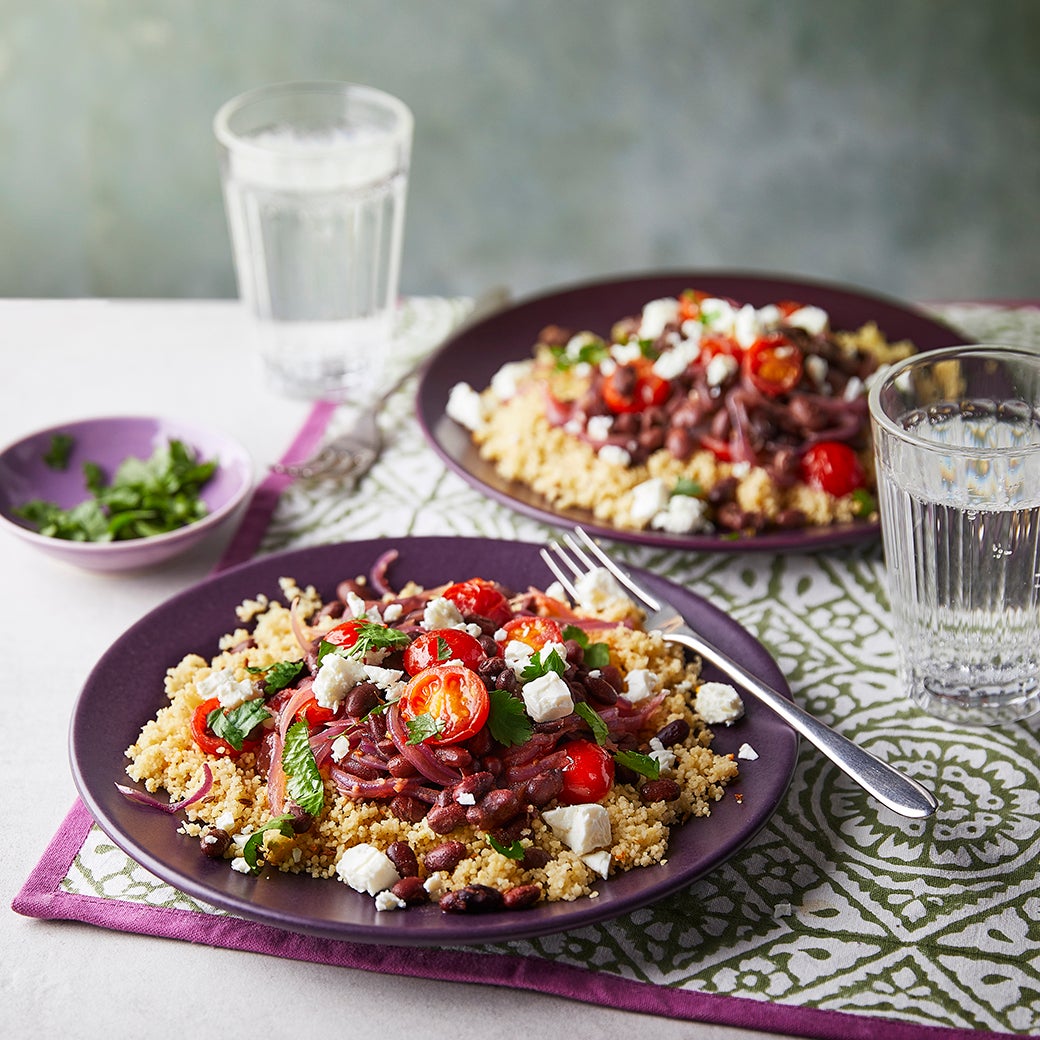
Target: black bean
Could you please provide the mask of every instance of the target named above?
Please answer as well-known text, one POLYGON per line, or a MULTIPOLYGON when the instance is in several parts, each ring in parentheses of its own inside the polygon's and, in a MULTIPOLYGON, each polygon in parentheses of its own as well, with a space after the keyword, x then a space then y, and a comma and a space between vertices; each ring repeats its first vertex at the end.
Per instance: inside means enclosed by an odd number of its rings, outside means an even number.
POLYGON ((539 869, 545 866, 551 858, 548 852, 536 846, 526 847, 520 865, 526 870, 539 869))
POLYGON ((351 718, 360 718, 377 705, 378 701, 378 688, 372 682, 362 682, 349 691, 344 698, 344 713, 351 718))
POLYGON ((679 718, 671 721, 661 728, 656 735, 657 739, 667 748, 684 742, 690 733, 690 726, 685 719, 679 718))
POLYGON ((205 826, 201 832, 200 837, 200 844, 202 852, 210 858, 222 858, 232 842, 230 836, 224 829, 213 826, 205 826))

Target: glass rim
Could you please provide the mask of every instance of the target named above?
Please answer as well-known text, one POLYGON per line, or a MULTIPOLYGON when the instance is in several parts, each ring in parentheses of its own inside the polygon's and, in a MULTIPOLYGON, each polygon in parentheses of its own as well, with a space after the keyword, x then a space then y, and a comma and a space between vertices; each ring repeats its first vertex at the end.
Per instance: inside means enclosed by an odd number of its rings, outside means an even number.
MULTIPOLYGON (((888 436, 895 438, 924 451, 949 451, 949 446, 923 439, 890 418, 881 406, 880 398, 883 390, 912 369, 957 358, 1004 359, 1029 362, 1040 374, 1040 352, 1016 345, 995 343, 966 343, 915 354, 894 363, 871 383, 868 393, 868 409, 871 421, 888 436)), ((1007 453, 1005 448, 958 446, 957 453, 966 457, 983 457, 1007 453)), ((1040 452, 1040 443, 1015 448, 1021 454, 1032 454, 1040 452)))
MULTIPOLYGON (((315 95, 329 95, 352 96, 381 105, 395 116, 398 124, 396 129, 407 136, 413 132, 414 116, 409 106, 399 98, 379 88, 349 81, 327 80, 300 80, 269 84, 249 89, 225 101, 218 109, 213 120, 213 132, 219 143, 228 150, 253 151, 259 154, 269 154, 270 149, 231 130, 230 122, 233 115, 247 106, 262 101, 292 96, 315 95)), ((356 147, 356 145, 343 145, 343 149, 356 147)))

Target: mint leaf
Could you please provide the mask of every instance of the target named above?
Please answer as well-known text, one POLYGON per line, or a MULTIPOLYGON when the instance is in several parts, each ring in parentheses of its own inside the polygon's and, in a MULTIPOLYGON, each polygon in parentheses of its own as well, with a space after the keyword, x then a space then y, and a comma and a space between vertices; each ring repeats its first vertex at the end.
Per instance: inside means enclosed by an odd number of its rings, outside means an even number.
POLYGON ((276 830, 284 836, 289 837, 293 835, 291 814, 284 814, 266 821, 263 825, 250 835, 243 849, 243 856, 250 868, 251 873, 255 875, 259 873, 263 866, 260 855, 264 833, 269 830, 276 830))
POLYGON ((299 719, 290 726, 286 734, 282 755, 282 765, 287 777, 287 791, 299 807, 311 815, 317 815, 324 805, 324 785, 309 742, 309 727, 305 719, 299 719))
POLYGON ((444 728, 443 722, 435 718, 427 712, 406 723, 409 734, 408 745, 417 745, 440 734, 444 728))
POLYGON ((596 743, 602 746, 609 742, 609 731, 604 721, 594 709, 584 702, 580 702, 575 705, 574 711, 589 724, 596 743))
POLYGON ((255 727, 271 716, 262 699, 252 699, 232 709, 214 709, 207 717, 207 724, 214 734, 224 740, 236 750, 240 751, 246 738, 255 727))
POLYGON ((654 757, 638 752, 622 750, 615 753, 615 760, 620 764, 649 779, 658 779, 660 772, 660 764, 654 757))
POLYGON ((522 843, 518 840, 513 841, 510 845, 504 846, 488 833, 487 837, 488 843, 499 853, 513 860, 522 860, 525 853, 522 843))
POLYGON ((533 725, 524 708, 523 702, 505 690, 495 689, 489 691, 490 708, 487 723, 492 736, 497 742, 507 747, 522 744, 529 740, 533 732, 533 725))
POLYGON ((278 661, 266 667, 247 666, 247 671, 251 674, 259 675, 263 677, 265 691, 267 695, 276 693, 289 686, 296 678, 304 667, 303 660, 291 661, 278 661))

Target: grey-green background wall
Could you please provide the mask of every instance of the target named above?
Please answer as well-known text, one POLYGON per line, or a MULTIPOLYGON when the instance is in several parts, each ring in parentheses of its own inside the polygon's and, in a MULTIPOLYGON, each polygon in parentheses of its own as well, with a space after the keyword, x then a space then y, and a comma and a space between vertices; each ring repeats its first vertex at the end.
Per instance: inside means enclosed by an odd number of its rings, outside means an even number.
POLYGON ((771 270, 846 282, 908 298, 1039 297, 1037 212, 1040 183, 1040 1, 1029 0, 302 0, 0 0, 0 296, 230 296, 236 294, 211 133, 212 115, 223 100, 254 85, 298 78, 337 78, 373 84, 403 97, 416 113, 416 135, 402 278, 405 293, 471 293, 502 282, 521 294, 594 276, 667 267, 771 270))

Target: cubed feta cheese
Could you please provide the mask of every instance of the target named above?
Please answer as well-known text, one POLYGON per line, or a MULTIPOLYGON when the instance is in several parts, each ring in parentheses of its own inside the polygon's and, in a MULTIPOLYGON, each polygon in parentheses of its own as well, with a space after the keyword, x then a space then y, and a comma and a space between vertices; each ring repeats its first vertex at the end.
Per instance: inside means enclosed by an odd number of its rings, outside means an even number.
POLYGON ((521 693, 528 714, 536 723, 562 718, 572 713, 574 709, 574 704, 568 684, 555 672, 549 672, 524 684, 521 693))
POLYGON ((600 850, 600 851, 589 853, 581 856, 582 861, 591 869, 604 878, 608 878, 611 861, 611 853, 607 850, 600 850))
POLYGON ((738 759, 747 760, 756 760, 760 757, 751 745, 745 742, 739 748, 737 754, 738 759))
POLYGON ((701 315, 705 324, 713 331, 728 334, 732 334, 736 312, 729 301, 717 298, 705 298, 700 305, 701 315))
POLYGON ((451 388, 445 410, 448 417, 471 431, 480 430, 486 424, 487 418, 485 405, 481 396, 472 386, 464 382, 459 382, 451 388))
POLYGON ((649 757, 658 762, 659 768, 659 772, 662 776, 672 771, 676 764, 677 760, 676 756, 670 749, 666 748, 663 744, 657 737, 652 737, 649 742, 649 757))
POLYGON ((675 343, 670 349, 664 350, 654 362, 653 367, 654 373, 663 379, 670 380, 678 377, 685 371, 689 364, 698 359, 701 349, 699 341, 684 339, 675 343))
POLYGON ((636 668, 627 672, 625 696, 632 703, 641 702, 654 693, 657 682, 657 675, 648 669, 636 668))
POLYGON ((231 709, 239 706, 247 701, 263 696, 261 690, 249 680, 236 680, 233 671, 229 669, 215 670, 207 676, 196 682, 196 690, 206 700, 216 697, 222 708, 231 709))
POLYGON ((744 705, 738 693, 732 685, 718 682, 706 682, 699 687, 695 699, 694 706, 696 711, 704 721, 710 725, 724 724, 729 725, 741 718, 744 713, 744 705))
POLYGON ((605 807, 597 803, 576 804, 543 811, 542 816, 560 840, 580 856, 608 846, 613 842, 609 815, 605 807))
POLYGON ((627 601, 629 598, 615 578, 606 568, 598 567, 584 573, 575 580, 575 589, 579 605, 593 613, 608 610, 620 601, 627 601))
POLYGON ((334 761, 339 762, 351 752, 351 746, 349 738, 342 734, 334 740, 331 746, 331 754, 334 761))
POLYGON ((422 626, 429 631, 441 628, 458 628, 465 624, 463 617, 457 606, 451 601, 443 597, 434 597, 429 600, 424 609, 422 626))
POLYGON ((821 335, 829 326, 829 317, 827 312, 819 307, 811 306, 803 306, 786 317, 786 321, 788 325, 800 328, 813 335, 821 335))
POLYGON ((399 881, 400 877, 393 863, 385 853, 369 843, 360 843, 344 851, 335 865, 338 877, 355 890, 373 895, 391 887, 399 881))
POLYGON ((720 353, 714 355, 709 361, 705 370, 706 380, 709 386, 714 387, 721 386, 739 370, 739 363, 732 355, 720 353))
POLYGON ((623 468, 627 467, 631 461, 631 455, 627 450, 619 445, 609 444, 604 444, 597 452, 599 458, 607 464, 623 468))
POLYGON ((530 664, 533 651, 528 644, 518 640, 509 640, 503 648, 503 658, 508 666, 515 672, 519 673, 530 664))
POLYGON ((614 420, 612 416, 592 416, 587 420, 586 427, 586 432, 589 438, 596 442, 604 442, 609 435, 614 420))
POLYGON ((667 483, 662 478, 653 477, 635 486, 632 490, 631 495, 630 514, 633 521, 641 523, 651 520, 657 513, 667 509, 670 493, 667 483))
POLYGON ((733 328, 733 335, 739 345, 744 349, 748 349, 761 337, 763 330, 757 311, 752 305, 746 304, 735 313, 733 328))
POLYGON ((680 494, 670 497, 665 508, 654 515, 651 521, 651 528, 671 533, 682 534, 711 529, 707 505, 704 501, 693 496, 680 494))
POLYGON ((327 653, 324 658, 313 683, 313 690, 317 703, 321 706, 333 710, 354 686, 366 679, 365 664, 352 657, 344 657, 334 653, 327 653))
POLYGON ((515 361, 504 364, 493 376, 491 382, 491 388, 494 395, 501 401, 509 400, 517 394, 523 381, 528 377, 533 367, 533 359, 524 361, 515 361))

